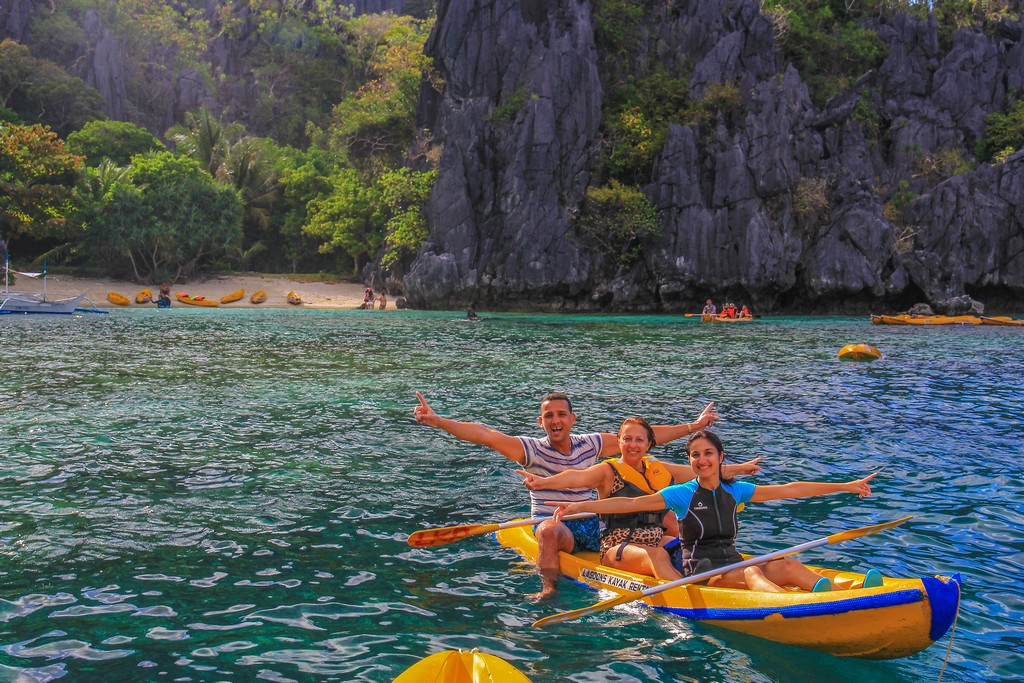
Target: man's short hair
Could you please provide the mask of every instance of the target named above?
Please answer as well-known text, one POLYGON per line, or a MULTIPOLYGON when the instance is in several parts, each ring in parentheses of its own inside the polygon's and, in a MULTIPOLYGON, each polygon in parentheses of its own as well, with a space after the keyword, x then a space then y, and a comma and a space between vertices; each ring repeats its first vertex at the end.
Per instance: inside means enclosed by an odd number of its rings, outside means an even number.
POLYGON ((542 406, 545 402, 561 400, 566 402, 569 408, 569 413, 573 412, 571 400, 569 398, 564 392, 551 392, 544 396, 541 402, 542 406))

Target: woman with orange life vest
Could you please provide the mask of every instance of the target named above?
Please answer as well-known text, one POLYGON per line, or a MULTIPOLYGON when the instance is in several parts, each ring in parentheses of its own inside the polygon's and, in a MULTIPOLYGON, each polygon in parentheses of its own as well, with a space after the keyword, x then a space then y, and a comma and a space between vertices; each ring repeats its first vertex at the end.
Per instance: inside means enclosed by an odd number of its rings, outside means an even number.
MULTIPOLYGON (((608 459, 586 469, 565 471, 548 477, 537 476, 522 470, 517 470, 529 490, 596 487, 599 498, 637 496, 654 493, 672 484, 693 479, 696 475, 690 466, 663 462, 647 456, 649 449, 655 445, 654 430, 643 418, 631 417, 622 422, 618 434, 621 458, 608 459)), ((602 564, 669 580, 680 578, 682 574, 674 567, 665 545, 670 544, 679 536, 678 524, 674 514, 663 510, 601 516, 605 526, 602 532, 600 548, 602 564)), ((732 474, 752 474, 759 471, 758 458, 745 463, 728 466, 732 474)))

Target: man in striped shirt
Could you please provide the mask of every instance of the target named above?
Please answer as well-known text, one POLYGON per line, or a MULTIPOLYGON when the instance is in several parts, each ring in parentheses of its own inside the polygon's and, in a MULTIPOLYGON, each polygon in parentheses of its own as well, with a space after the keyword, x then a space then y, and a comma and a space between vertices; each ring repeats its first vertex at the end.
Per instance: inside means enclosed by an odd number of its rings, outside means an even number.
MULTIPOLYGON (((462 422, 438 416, 418 391, 419 404, 414 411, 416 421, 440 429, 462 440, 486 446, 500 453, 529 473, 547 477, 568 469, 586 469, 602 459, 620 454, 617 433, 570 434, 577 419, 567 394, 559 392, 550 393, 542 399, 538 421, 547 435, 543 438, 508 435, 475 422, 462 422)), ((600 530, 596 516, 559 522, 547 519, 534 529, 538 542, 537 564, 541 576, 542 590, 531 598, 546 599, 555 593, 559 574, 558 551, 599 550, 600 530)), ((662 444, 711 426, 718 417, 711 402, 693 423, 653 426, 657 443, 662 444)), ((530 491, 532 516, 550 516, 554 510, 543 501, 583 501, 593 498, 593 489, 569 489, 557 491, 530 491)))

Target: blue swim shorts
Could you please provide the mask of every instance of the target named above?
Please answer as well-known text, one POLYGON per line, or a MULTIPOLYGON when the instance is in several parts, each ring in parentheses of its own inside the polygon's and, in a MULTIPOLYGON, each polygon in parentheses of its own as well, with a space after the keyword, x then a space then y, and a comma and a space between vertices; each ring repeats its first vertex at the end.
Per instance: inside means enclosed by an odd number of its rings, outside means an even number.
POLYGON ((598 552, 600 551, 601 532, 598 517, 591 517, 562 521, 572 533, 574 538, 574 544, 573 553, 579 552, 583 550, 598 552))

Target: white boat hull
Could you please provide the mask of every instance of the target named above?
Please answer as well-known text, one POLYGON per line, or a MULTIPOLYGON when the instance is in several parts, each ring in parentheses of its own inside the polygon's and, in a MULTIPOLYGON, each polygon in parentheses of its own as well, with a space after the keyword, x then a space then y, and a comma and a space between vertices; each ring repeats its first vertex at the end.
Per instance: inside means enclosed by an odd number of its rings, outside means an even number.
POLYGON ((0 293, 0 314, 8 313, 33 314, 62 314, 66 315, 73 314, 84 298, 85 294, 55 300, 45 299, 38 295, 9 292, 11 293, 0 293))

